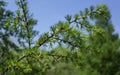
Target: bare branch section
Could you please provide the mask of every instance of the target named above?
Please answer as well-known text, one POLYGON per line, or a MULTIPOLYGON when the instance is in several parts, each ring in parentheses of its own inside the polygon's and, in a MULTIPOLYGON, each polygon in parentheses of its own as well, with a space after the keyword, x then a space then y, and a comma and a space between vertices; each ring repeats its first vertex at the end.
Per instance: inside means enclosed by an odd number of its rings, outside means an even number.
POLYGON ((47 36, 46 39, 42 40, 42 42, 39 42, 41 40, 41 38, 39 38, 38 43, 39 41, 38 45, 33 48, 38 48, 49 40, 49 39, 54 37, 55 35, 56 34, 51 34, 51 36, 47 36))
POLYGON ((18 62, 27 57, 32 55, 32 53, 28 54, 27 54, 23 56, 18 59, 18 62))
POLYGON ((67 43, 72 46, 74 47, 81 48, 79 45, 74 44, 71 42, 70 41, 58 38, 54 38, 54 39, 59 40, 65 43, 67 43))

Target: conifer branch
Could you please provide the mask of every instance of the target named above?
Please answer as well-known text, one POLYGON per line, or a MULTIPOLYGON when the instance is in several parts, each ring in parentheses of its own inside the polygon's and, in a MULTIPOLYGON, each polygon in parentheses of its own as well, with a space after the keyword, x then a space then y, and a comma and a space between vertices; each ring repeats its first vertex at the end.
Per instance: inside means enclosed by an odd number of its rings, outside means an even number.
POLYGON ((20 1, 20 2, 22 10, 24 17, 24 19, 22 19, 25 24, 25 28, 26 26, 28 37, 27 35, 28 40, 29 50, 31 47, 31 42, 30 37, 31 39, 30 34, 30 32, 28 27, 29 27, 27 16, 27 11, 24 7, 23 1, 21 0, 20 1))
POLYGON ((54 38, 54 39, 59 40, 65 43, 67 43, 72 46, 75 47, 82 48, 78 45, 74 44, 71 42, 70 41, 58 38, 54 38))

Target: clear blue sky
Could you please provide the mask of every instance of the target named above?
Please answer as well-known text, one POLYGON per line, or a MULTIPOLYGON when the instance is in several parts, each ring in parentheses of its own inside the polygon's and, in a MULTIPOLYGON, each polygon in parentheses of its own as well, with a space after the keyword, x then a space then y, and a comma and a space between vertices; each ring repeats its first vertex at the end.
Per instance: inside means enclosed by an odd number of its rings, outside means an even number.
MULTIPOLYGON (((115 30, 120 36, 120 0, 28 0, 29 4, 27 5, 29 5, 29 9, 31 13, 33 13, 34 16, 33 17, 38 20, 38 23, 36 27, 34 28, 40 31, 40 33, 42 33, 48 31, 49 31, 49 27, 52 25, 53 25, 59 21, 61 20, 64 21, 64 19, 65 15, 70 14, 72 15, 76 13, 79 13, 80 10, 84 10, 84 8, 86 8, 92 5, 95 6, 101 4, 106 4, 109 8, 111 12, 112 18, 112 23, 114 24, 115 30)), ((15 10, 16 8, 16 7, 14 3, 15 0, 7 0, 5 1, 9 2, 9 4, 8 9, 15 10)))

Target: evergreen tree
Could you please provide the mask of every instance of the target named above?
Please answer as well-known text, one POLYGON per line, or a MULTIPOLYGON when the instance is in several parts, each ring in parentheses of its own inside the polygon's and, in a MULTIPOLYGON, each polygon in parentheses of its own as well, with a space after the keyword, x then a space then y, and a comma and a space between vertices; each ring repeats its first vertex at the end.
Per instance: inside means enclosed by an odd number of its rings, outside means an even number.
MULTIPOLYGON (((120 73, 119 69, 120 65, 119 66, 120 47, 119 49, 120 43, 120 39, 119 39, 117 34, 114 34, 114 29, 110 19, 111 17, 109 10, 106 5, 102 4, 95 7, 91 6, 90 8, 86 8, 85 11, 80 11, 80 14, 75 14, 72 18, 71 14, 66 16, 66 21, 60 21, 56 24, 50 27, 51 31, 41 34, 41 35, 37 41, 36 39, 36 44, 32 44, 34 43, 33 38, 36 36, 37 32, 33 28, 36 23, 36 22, 29 13, 27 3, 28 5, 27 0, 16 0, 16 5, 17 3, 18 9, 14 16, 9 16, 3 17, 5 16, 0 17, 0 26, 2 30, 1 31, 0 39, 1 46, 0 44, 1 50, 1 52, 4 46, 9 52, 9 48, 5 41, 8 39, 2 39, 4 34, 5 35, 10 36, 16 37, 23 50, 20 51, 15 53, 14 51, 12 52, 6 53, 10 55, 8 57, 8 55, 0 61, 5 63, 0 66, 0 74, 3 75, 40 75, 38 74, 45 75, 49 75, 47 74, 55 75, 59 75, 63 74, 70 75, 91 75, 119 75, 120 73), (47 51, 43 50, 39 50, 39 47, 44 46, 46 45, 51 46, 53 50, 47 51), (53 45, 57 45, 56 49, 53 45)), ((0 2, 1 4, 1 9, 3 10, 4 3, 0 2)), ((14 48, 12 48, 16 50, 18 49, 14 48)), ((16 44, 15 47, 17 47, 16 44)))
POLYGON ((101 13, 97 15, 94 17, 95 21, 95 25, 98 27, 102 28, 104 31, 105 32, 103 36, 101 37, 100 38, 99 34, 96 34, 93 36, 92 37, 90 33, 91 39, 91 47, 95 48, 93 49, 97 48, 96 49, 93 53, 93 55, 94 53, 93 58, 95 58, 94 60, 100 61, 98 62, 91 62, 92 67, 97 69, 100 74, 103 75, 115 75, 118 71, 119 73, 119 63, 118 65, 119 59, 116 59, 117 56, 118 58, 120 51, 119 53, 120 40, 118 36, 119 35, 114 33, 114 28, 111 22, 111 16, 109 11, 107 7, 108 6, 102 5, 101 5, 97 7, 97 10, 100 10, 102 7, 101 13), (95 65, 99 65, 97 66, 93 66, 95 65), (93 65, 93 63, 94 63, 96 64, 93 65))
POLYGON ((7 61, 8 61, 13 57, 11 51, 12 50, 18 50, 19 49, 17 45, 14 43, 12 39, 9 38, 14 36, 12 35, 15 34, 10 31, 11 27, 11 19, 13 16, 13 12, 9 11, 11 10, 6 10, 5 7, 7 4, 5 1, 0 0, 0 58, 1 56, 0 61, 0 71, 4 70, 5 69, 7 65, 6 66, 7 61))
POLYGON ((3 7, 5 7, 7 3, 3 1, 0 1, 0 15, 1 13, 0 18, 0 47, 1 51, 2 49, 6 50, 5 49, 7 50, 11 48, 15 49, 18 48, 9 38, 10 37, 14 36, 13 35, 13 33, 11 33, 10 28, 11 27, 10 20, 12 18, 13 14, 10 10, 7 10, 3 7))
POLYGON ((33 44, 34 46, 34 41, 33 41, 35 36, 39 33, 35 30, 34 29, 35 24, 36 26, 37 21, 34 19, 33 19, 32 15, 29 14, 29 12, 27 4, 28 4, 27 1, 28 0, 16 0, 16 5, 18 6, 18 10, 16 11, 16 15, 14 19, 14 29, 15 27, 14 31, 16 31, 16 35, 18 39, 18 41, 21 47, 26 48, 30 48, 28 49, 32 48, 33 44))
POLYGON ((1 13, 0 18, 0 53, 1 51, 0 56, 1 56, 0 61, 0 66, 1 64, 0 70, 2 71, 1 74, 2 75, 4 75, 5 72, 7 72, 9 67, 7 66, 11 63, 10 62, 14 61, 14 57, 17 53, 14 52, 14 50, 20 50, 21 47, 23 49, 28 48, 30 49, 31 48, 33 43, 33 39, 37 33, 37 31, 33 30, 33 27, 36 23, 36 19, 35 21, 32 17, 32 15, 29 15, 27 5, 27 1, 25 0, 21 0, 19 1, 17 0, 16 3, 17 4, 19 8, 16 12, 16 14, 15 14, 9 10, 5 10, 5 8, 3 7, 5 7, 7 3, 3 1, 0 1, 0 15, 1 13), (15 44, 17 41, 15 43, 14 40, 8 39, 11 37, 17 39, 18 39, 18 41, 22 46, 17 45, 15 44))

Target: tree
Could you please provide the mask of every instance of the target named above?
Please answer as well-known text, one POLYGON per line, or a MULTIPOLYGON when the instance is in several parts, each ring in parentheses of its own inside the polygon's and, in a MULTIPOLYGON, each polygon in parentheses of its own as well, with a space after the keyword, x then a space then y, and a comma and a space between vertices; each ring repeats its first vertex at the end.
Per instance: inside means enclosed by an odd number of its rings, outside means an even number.
POLYGON ((18 1, 18 0, 16 2, 19 7, 19 8, 16 12, 16 16, 15 14, 15 13, 14 13, 9 10, 5 10, 5 8, 3 7, 5 7, 7 3, 3 1, 0 1, 0 15, 1 13, 0 18, 0 53, 1 51, 0 55, 2 58, 0 60, 1 68, 0 68, 3 72, 0 74, 4 74, 4 72, 8 71, 8 67, 7 67, 11 61, 14 57, 15 50, 17 51, 24 47, 28 47, 30 49, 32 45, 33 41, 32 41, 34 37, 37 33, 37 31, 33 30, 33 27, 36 23, 36 19, 35 21, 32 17, 32 15, 29 15, 27 5, 27 1, 23 0, 18 1), (16 45, 14 41, 13 43, 14 39, 12 42, 9 38, 10 37, 17 38, 19 43, 23 45, 23 46, 16 45), (27 45, 28 43, 28 46, 25 45, 27 45), (27 41, 27 44, 26 43, 27 41))
POLYGON ((95 36, 91 36, 91 35, 90 33, 91 38, 90 36, 91 43, 91 47, 96 48, 94 47, 98 48, 94 51, 96 52, 93 52, 93 57, 96 57, 96 58, 93 59, 98 61, 99 59, 99 62, 96 62, 93 66, 93 62, 91 60, 91 63, 92 67, 98 69, 98 72, 103 75, 115 75, 118 71, 119 73, 118 67, 119 69, 119 63, 118 65, 119 59, 116 59, 117 56, 119 56, 119 48, 120 40, 118 36, 119 35, 114 33, 114 28, 111 22, 111 16, 109 11, 107 7, 108 6, 102 5, 101 5, 97 7, 97 10, 100 10, 100 8, 104 9, 100 11, 102 11, 102 13, 96 16, 95 17, 95 21, 96 19, 95 24, 96 26, 101 28, 105 31, 104 36, 100 37, 99 34, 95 34, 95 36), (94 65, 98 65, 99 66, 94 66, 94 65), (97 55, 97 57, 95 56, 97 55), (117 62, 114 62, 115 61, 117 62), (115 63, 117 64, 114 64, 115 63))
POLYGON ((15 42, 13 42, 8 38, 11 37, 13 33, 10 32, 10 29, 11 25, 8 24, 10 23, 9 22, 11 18, 12 18, 13 14, 10 10, 5 10, 5 8, 3 7, 5 7, 7 3, 3 1, 0 1, 0 15, 1 13, 0 18, 0 45, 1 43, 0 48, 1 50, 5 49, 3 50, 7 49, 6 50, 10 48, 17 49, 15 48, 19 48, 13 43, 15 42), (9 26, 7 28, 6 25, 9 25, 9 26))
POLYGON ((6 10, 5 7, 7 4, 7 3, 1 0, 0 3, 0 58, 1 56, 0 61, 0 72, 2 69, 3 71, 6 66, 7 60, 10 60, 12 56, 10 51, 13 50, 18 50, 18 46, 9 38, 12 37, 13 37, 13 33, 10 31, 11 27, 10 21, 13 16, 13 12, 9 11, 11 10, 6 10))
MULTIPOLYGON (((80 13, 73 16, 69 15, 66 16, 66 21, 60 21, 56 24, 50 27, 51 31, 41 34, 39 38, 34 45, 32 40, 37 33, 33 28, 36 22, 29 14, 28 8, 26 0, 17 0, 16 3, 19 7, 14 16, 9 22, 7 18, 7 23, 11 23, 9 32, 11 32, 14 37, 17 37, 18 41, 21 45, 23 50, 16 52, 10 53, 11 55, 10 60, 6 60, 5 66, 3 65, 5 68, 1 70, 1 75, 31 75, 39 75, 37 74, 46 75, 50 74, 54 75, 58 74, 80 75, 78 74, 85 75, 90 75, 88 74, 95 75, 119 75, 119 69, 120 65, 119 64, 120 60, 117 60, 120 58, 118 58, 120 54, 119 50, 120 40, 117 35, 113 33, 114 29, 110 19, 111 18, 110 13, 106 5, 101 4, 96 7, 91 6, 90 8, 86 8, 85 11, 80 11, 80 13), (51 46, 52 50, 49 51, 41 50, 40 46, 51 46), (56 49, 53 45, 57 45, 56 49)), ((5 24, 6 28, 9 28, 8 24, 7 27, 5 24)))
POLYGON ((17 36, 18 40, 19 43, 21 47, 26 48, 30 48, 28 49, 32 48, 33 45, 34 47, 34 41, 33 41, 35 36, 39 33, 35 30, 34 31, 34 26, 36 25, 37 21, 34 19, 33 19, 32 15, 29 14, 29 12, 27 4, 27 0, 16 0, 16 5, 18 6, 18 10, 16 11, 16 15, 13 21, 14 22, 14 26, 13 24, 14 29, 12 29, 16 32, 15 36, 17 36))

